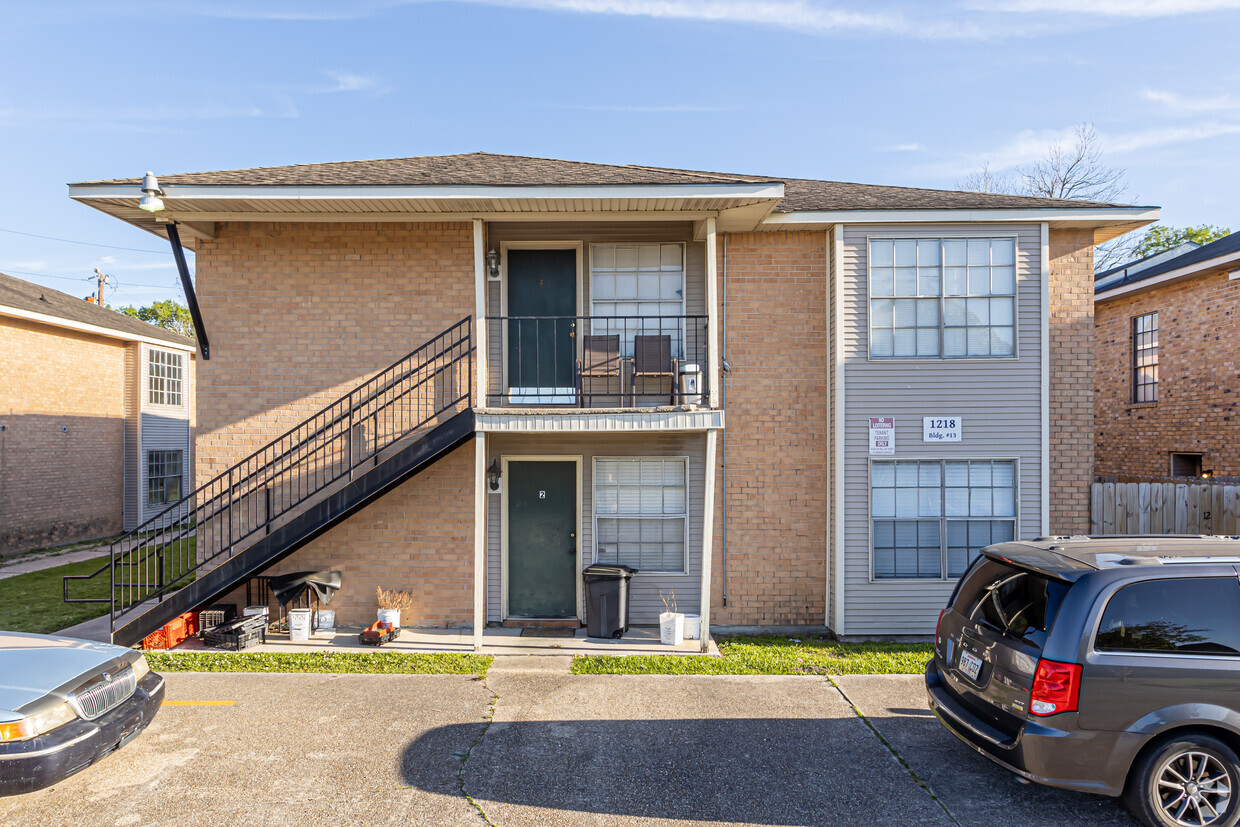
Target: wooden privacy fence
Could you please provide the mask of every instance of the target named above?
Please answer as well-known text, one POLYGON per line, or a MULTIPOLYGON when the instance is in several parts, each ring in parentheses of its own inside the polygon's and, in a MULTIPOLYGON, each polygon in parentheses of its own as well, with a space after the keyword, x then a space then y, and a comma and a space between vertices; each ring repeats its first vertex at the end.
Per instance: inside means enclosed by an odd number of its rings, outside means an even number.
POLYGON ((1240 485, 1175 483, 1171 482, 1096 482, 1091 484, 1091 534, 1118 535, 1173 534, 1240 535, 1240 485))

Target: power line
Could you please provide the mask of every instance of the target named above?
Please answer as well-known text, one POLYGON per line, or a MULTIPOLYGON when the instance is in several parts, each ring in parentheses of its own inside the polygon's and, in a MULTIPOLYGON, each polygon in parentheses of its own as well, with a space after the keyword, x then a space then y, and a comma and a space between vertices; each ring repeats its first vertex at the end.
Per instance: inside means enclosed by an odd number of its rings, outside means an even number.
MULTIPOLYGON (((12 275, 24 275, 39 278, 45 278, 66 281, 93 281, 96 276, 78 277, 55 276, 49 274, 5 269, 0 271, 12 275)), ((168 287, 168 285, 162 284, 155 284, 132 282, 129 286, 154 288, 156 289, 168 287)))
POLYGON ((4 232, 29 237, 59 242, 110 249, 163 255, 169 253, 169 251, 157 251, 145 249, 102 244, 52 237, 8 229, 4 228, 0 228, 0 232, 4 232))

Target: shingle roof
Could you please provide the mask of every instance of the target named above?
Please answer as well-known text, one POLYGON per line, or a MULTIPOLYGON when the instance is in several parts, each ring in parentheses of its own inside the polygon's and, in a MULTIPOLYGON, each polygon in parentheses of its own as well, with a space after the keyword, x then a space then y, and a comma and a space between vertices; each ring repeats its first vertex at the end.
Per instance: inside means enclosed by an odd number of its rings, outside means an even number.
POLYGON ((195 347, 195 340, 140 320, 102 307, 65 293, 0 273, 0 306, 8 307, 108 329, 124 334, 142 336, 187 346, 195 347))
MULTIPOLYGON (((988 193, 964 192, 663 168, 634 165, 615 165, 477 152, 467 154, 324 163, 205 172, 159 175, 160 184, 227 186, 559 186, 784 183, 786 195, 776 210, 784 212, 848 210, 957 209, 1016 209, 1126 207, 1130 205, 988 193)), ((81 182, 75 186, 141 183, 140 177, 81 182)))
MULTIPOLYGON (((1103 293, 1112 289, 1150 279, 1168 272, 1197 264, 1201 264, 1228 254, 1240 252, 1240 232, 1236 232, 1190 251, 1147 268, 1105 286, 1097 292, 1103 293)), ((1132 262, 1123 266, 1099 275, 1099 280, 1118 269, 1132 266, 1132 262)))

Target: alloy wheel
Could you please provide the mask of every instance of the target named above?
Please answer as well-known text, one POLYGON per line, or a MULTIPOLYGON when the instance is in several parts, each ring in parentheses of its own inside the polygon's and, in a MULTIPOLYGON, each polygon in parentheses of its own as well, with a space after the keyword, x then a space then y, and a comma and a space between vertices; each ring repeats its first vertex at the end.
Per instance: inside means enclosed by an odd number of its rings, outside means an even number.
POLYGON ((1232 790, 1231 778, 1226 767, 1217 757, 1204 752, 1186 751, 1169 756, 1158 769, 1156 787, 1153 791, 1154 803, 1169 822, 1184 827, 1203 827, 1223 821, 1229 813, 1232 790))

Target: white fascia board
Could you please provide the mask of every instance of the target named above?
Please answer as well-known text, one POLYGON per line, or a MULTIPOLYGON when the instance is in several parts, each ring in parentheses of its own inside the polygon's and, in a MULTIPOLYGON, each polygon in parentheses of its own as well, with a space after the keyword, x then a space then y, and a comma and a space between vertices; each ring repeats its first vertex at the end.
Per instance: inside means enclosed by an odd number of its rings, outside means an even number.
MULTIPOLYGON (((781 199, 785 193, 783 183, 732 184, 533 186, 217 186, 163 185, 163 197, 167 203, 180 197, 201 200, 378 200, 413 199, 446 201, 488 199, 540 200, 551 199, 604 200, 621 199, 685 199, 754 198, 781 199)), ((111 185, 71 185, 69 195, 73 199, 92 199, 141 198, 140 185, 111 185)))
POLYGON ((162 348, 179 350, 196 354, 196 347, 153 337, 149 337, 141 335, 39 313, 17 308, 0 305, 0 316, 17 318, 57 327, 130 342, 141 342, 155 345, 162 348))
POLYGON ((1240 250, 1177 269, 1143 280, 1112 288, 1108 288, 1103 291, 1095 293, 1095 301, 1102 301, 1151 288, 1162 284, 1191 276, 1210 270, 1223 267, 1231 263, 1240 261, 1240 250))
POLYGON ((1097 226, 1116 223, 1151 222, 1159 218, 1159 208, 1135 207, 1131 208, 1007 209, 868 210, 822 211, 805 211, 775 214, 767 218, 764 223, 773 226, 794 226, 802 224, 830 224, 941 223, 1039 223, 1046 222, 1079 224, 1085 226, 1097 226))

